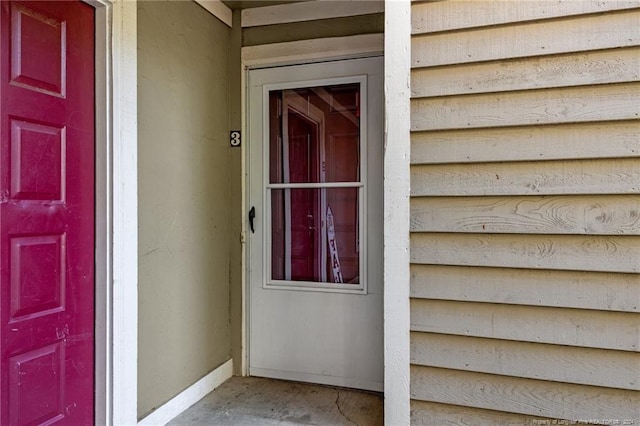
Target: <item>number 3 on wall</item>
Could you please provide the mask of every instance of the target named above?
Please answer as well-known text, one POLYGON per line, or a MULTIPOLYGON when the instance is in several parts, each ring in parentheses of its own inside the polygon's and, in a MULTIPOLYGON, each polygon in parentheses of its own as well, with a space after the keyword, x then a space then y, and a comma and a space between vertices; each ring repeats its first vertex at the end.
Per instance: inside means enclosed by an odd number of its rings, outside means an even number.
POLYGON ((241 132, 239 131, 230 131, 230 143, 231 147, 239 147, 241 144, 241 132))

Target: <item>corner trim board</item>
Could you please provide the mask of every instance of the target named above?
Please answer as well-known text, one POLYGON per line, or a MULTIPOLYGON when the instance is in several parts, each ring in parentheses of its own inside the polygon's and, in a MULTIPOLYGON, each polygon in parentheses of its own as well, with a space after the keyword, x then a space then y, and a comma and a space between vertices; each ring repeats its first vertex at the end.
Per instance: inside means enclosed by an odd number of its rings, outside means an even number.
POLYGON ((192 385, 141 420, 138 424, 142 426, 157 425, 164 425, 173 419, 219 386, 227 380, 232 377, 233 369, 233 360, 231 358, 223 364, 209 373, 192 385))
POLYGON ((385 74, 384 78, 385 104, 384 205, 384 385, 385 391, 384 410, 385 424, 396 425, 410 424, 410 337, 408 329, 410 325, 410 243, 409 239, 410 219, 410 171, 409 167, 410 151, 410 51, 411 4, 409 0, 385 1, 385 74))
POLYGON ((109 186, 112 217, 111 230, 112 269, 111 274, 111 304, 108 321, 108 337, 112 353, 110 363, 111 374, 108 378, 111 395, 111 425, 135 424, 137 420, 138 326, 138 251, 137 136, 138 126, 137 101, 137 3, 133 1, 115 1, 112 9, 111 70, 110 94, 111 98, 110 110, 112 146, 111 158, 108 159, 111 172, 109 186))

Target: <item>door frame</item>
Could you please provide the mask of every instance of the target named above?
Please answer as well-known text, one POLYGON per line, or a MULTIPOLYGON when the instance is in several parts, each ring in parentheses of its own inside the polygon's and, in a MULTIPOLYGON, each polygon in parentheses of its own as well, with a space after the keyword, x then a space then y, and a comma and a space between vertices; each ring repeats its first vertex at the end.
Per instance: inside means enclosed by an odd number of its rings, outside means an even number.
MULTIPOLYGON (((383 252, 384 274, 383 280, 384 348, 384 408, 385 424, 410 424, 410 272, 409 237, 410 215, 409 209, 410 183, 409 163, 410 153, 410 94, 409 81, 411 70, 411 4, 409 0, 385 1, 385 34, 370 34, 338 38, 307 40, 259 46, 243 47, 241 51, 241 91, 242 131, 247 135, 248 95, 247 86, 249 70, 257 68, 384 55, 384 144, 383 173, 384 221, 383 252)), ((242 162, 242 186, 244 194, 242 209, 242 252, 243 272, 242 276, 241 357, 240 362, 242 375, 248 375, 248 323, 247 319, 249 275, 247 240, 248 188, 248 151, 243 145, 242 162)))
POLYGON ((95 179, 95 323, 94 343, 95 359, 94 381, 95 391, 94 414, 95 424, 137 424, 137 88, 136 2, 117 0, 81 0, 95 8, 95 102, 96 106, 95 137, 96 150, 95 179))
MULTIPOLYGON (((294 65, 335 60, 364 58, 370 56, 380 56, 384 54, 384 48, 385 38, 383 34, 367 34, 325 39, 316 39, 252 46, 241 47, 240 58, 240 92, 241 130, 244 135, 248 134, 248 83, 250 70, 277 66, 294 65)), ((248 227, 247 215, 250 207, 248 178, 249 151, 244 143, 241 148, 241 187, 243 193, 241 211, 242 272, 241 283, 241 311, 239 329, 241 333, 239 353, 239 371, 242 376, 248 376, 248 351, 249 327, 248 314, 249 258, 247 239, 248 227)))
MULTIPOLYGON (((242 133, 248 135, 249 98, 248 87, 250 71, 258 69, 290 65, 300 65, 324 62, 384 56, 384 36, 380 34, 361 35, 327 39, 306 40, 246 47, 241 47, 241 89, 242 133)), ((251 204, 250 197, 249 176, 250 170, 246 167, 249 163, 249 148, 243 143, 242 162, 242 187, 244 193, 242 211, 242 253, 243 265, 242 288, 242 317, 241 321, 242 339, 240 369, 243 376, 248 376, 249 354, 249 305, 250 269, 248 240, 247 236, 248 228, 248 209, 251 204)))

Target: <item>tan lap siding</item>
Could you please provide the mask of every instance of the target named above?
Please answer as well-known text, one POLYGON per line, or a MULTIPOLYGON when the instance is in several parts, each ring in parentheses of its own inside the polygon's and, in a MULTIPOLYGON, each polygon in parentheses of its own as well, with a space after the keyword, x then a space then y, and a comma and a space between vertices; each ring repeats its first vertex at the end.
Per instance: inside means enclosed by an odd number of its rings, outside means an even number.
POLYGON ((412 2, 411 201, 411 370, 412 424, 531 424, 551 419, 599 422, 640 422, 640 113, 640 4, 636 1, 515 1, 452 0, 433 2, 412 2))

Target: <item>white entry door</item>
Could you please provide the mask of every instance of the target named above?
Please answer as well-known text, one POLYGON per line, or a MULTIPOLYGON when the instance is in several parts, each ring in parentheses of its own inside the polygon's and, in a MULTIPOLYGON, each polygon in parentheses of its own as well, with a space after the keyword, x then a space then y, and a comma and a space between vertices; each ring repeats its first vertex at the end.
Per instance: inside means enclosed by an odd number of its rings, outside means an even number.
POLYGON ((383 143, 383 59, 378 57, 254 70, 250 71, 248 80, 249 108, 249 206, 250 211, 248 319, 249 325, 249 374, 253 375, 381 391, 383 387, 383 327, 382 248, 383 240, 382 167, 383 143))

